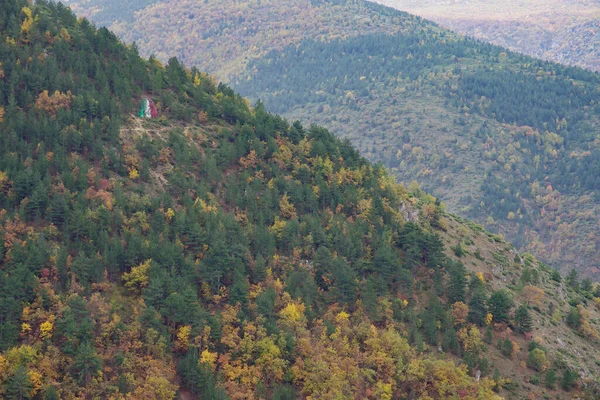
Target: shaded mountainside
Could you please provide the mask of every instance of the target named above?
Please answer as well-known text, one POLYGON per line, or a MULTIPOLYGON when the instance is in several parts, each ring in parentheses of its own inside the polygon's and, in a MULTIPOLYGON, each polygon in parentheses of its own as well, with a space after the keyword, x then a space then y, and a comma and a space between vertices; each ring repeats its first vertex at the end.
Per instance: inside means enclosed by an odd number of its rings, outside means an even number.
MULTIPOLYGON (((440 24, 461 33, 535 57, 554 62, 582 67, 596 72, 600 71, 600 21, 600 17, 591 20, 585 20, 555 29, 555 21, 532 25, 528 22, 518 21, 500 21, 496 22, 472 20, 451 21, 438 19, 440 24)), ((600 8, 595 12, 600 16, 600 8)))
POLYGON ((440 202, 417 187, 399 186, 382 166, 369 163, 354 148, 318 126, 305 127, 267 112, 260 102, 253 109, 246 100, 205 73, 186 69, 173 57, 166 65, 139 57, 136 48, 123 46, 109 30, 96 28, 61 5, 39 1, 33 6, 21 0, 6 0, 0 12, 0 282, 0 397, 8 399, 240 399, 333 399, 449 398, 478 399, 572 396, 596 398, 600 390, 598 358, 600 287, 571 273, 566 279, 528 254, 520 254, 502 238, 444 211, 440 202), (157 107, 158 118, 135 118, 142 100, 150 98, 157 107))
MULTIPOLYGON (((287 117, 327 126, 339 137, 348 138, 370 160, 383 162, 402 182, 416 181, 443 200, 450 210, 485 224, 486 228, 504 234, 521 249, 529 251, 565 272, 574 267, 587 276, 599 277, 598 265, 600 200, 596 194, 600 186, 598 100, 600 78, 595 74, 514 54, 503 49, 458 36, 416 17, 371 3, 359 1, 310 1, 301 0, 236 2, 223 0, 207 2, 159 2, 136 13, 134 22, 116 22, 111 25, 127 40, 137 40, 144 54, 156 53, 164 61, 172 50, 190 65, 199 65, 225 79, 245 96, 264 99, 266 107, 287 117)), ((76 1, 77 10, 91 12, 76 1)))
POLYGON ((543 1, 539 0, 521 1, 449 1, 377 0, 376 2, 427 18, 459 33, 464 34, 532 56, 555 62, 578 66, 600 72, 600 2, 585 0, 559 0, 543 1))
MULTIPOLYGON (((391 10, 382 13, 382 8, 372 3, 322 0, 247 1, 237 2, 226 0, 203 2, 192 0, 176 1, 155 1, 152 6, 144 7, 145 2, 131 2, 139 12, 126 12, 119 17, 121 2, 113 0, 97 1, 86 1, 72 0, 67 2, 77 13, 109 27, 126 42, 136 42, 144 55, 154 55, 164 62, 174 54, 187 65, 192 65, 210 73, 214 73, 219 79, 226 80, 247 67, 249 61, 267 53, 273 49, 279 49, 307 38, 327 41, 334 38, 352 37, 367 33, 382 33, 390 34, 422 28, 423 21, 419 18, 391 10), (105 14, 114 15, 114 18, 104 18, 105 14)), ((426 29, 434 29, 433 24, 425 24, 426 29)))

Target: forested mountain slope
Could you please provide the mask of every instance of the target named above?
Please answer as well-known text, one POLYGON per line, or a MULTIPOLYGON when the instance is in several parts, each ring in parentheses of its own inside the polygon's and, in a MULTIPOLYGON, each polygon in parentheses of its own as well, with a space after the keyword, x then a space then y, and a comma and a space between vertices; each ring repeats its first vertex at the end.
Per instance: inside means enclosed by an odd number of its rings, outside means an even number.
POLYGON ((166 64, 140 58, 135 47, 125 47, 106 29, 98 30, 63 6, 39 1, 33 6, 22 0, 6 0, 0 12, 0 231, 0 397, 8 399, 213 399, 450 398, 479 399, 572 396, 595 398, 599 392, 599 288, 574 274, 565 279, 529 254, 519 254, 501 238, 444 211, 440 203, 416 187, 398 186, 382 166, 370 163, 323 128, 291 124, 257 104, 255 108, 229 88, 195 69, 187 70, 174 58, 166 64), (139 103, 146 98, 155 101, 159 118, 138 118, 139 103))
MULTIPOLYGON (((598 101, 600 77, 592 73, 513 54, 503 49, 460 37, 419 18, 364 1, 268 0, 240 2, 222 0, 207 2, 159 2, 138 11, 134 19, 111 24, 127 41, 136 40, 145 54, 153 52, 165 61, 170 51, 177 53, 189 65, 198 65, 226 80, 246 97, 263 99, 268 108, 290 117, 328 126, 336 135, 350 139, 366 157, 389 167, 404 182, 416 181, 442 199, 452 211, 485 223, 487 228, 504 234, 520 248, 531 252, 566 272, 572 267, 589 276, 599 276, 597 260, 600 247, 599 200, 596 194, 600 184, 598 140, 598 101)), ((78 11, 93 15, 86 4, 76 3, 78 11)), ((118 2, 105 2, 104 11, 118 6, 118 2)))
POLYGON ((600 71, 600 2, 586 0, 530 0, 526 1, 498 0, 456 0, 451 2, 436 0, 377 0, 376 2, 438 22, 443 26, 458 32, 532 56, 548 60, 600 71))
POLYGON ((368 35, 325 43, 311 40, 274 52, 252 63, 245 74, 232 82, 243 94, 260 97, 277 112, 327 125, 340 136, 350 138, 368 158, 382 162, 405 181, 417 180, 447 203, 451 209, 479 219, 489 227, 508 234, 510 239, 555 264, 572 265, 589 275, 597 275, 598 236, 598 200, 595 194, 599 185, 598 116, 599 76, 583 71, 545 63, 508 53, 498 48, 434 32, 426 35, 421 32, 414 35, 368 35))

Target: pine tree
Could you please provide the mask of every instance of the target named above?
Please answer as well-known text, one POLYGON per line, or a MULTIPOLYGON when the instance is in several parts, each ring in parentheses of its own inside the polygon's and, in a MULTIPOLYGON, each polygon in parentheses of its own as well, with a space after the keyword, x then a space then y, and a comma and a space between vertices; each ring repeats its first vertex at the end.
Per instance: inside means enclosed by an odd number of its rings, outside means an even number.
POLYGON ((507 322, 509 313, 513 305, 513 301, 511 295, 505 290, 500 290, 494 292, 490 297, 488 301, 488 306, 489 310, 492 314, 495 321, 502 322, 507 322))
POLYGON ((318 297, 316 284, 315 284, 313 276, 307 268, 299 267, 292 272, 291 272, 286 282, 287 289, 292 298, 299 299, 309 308, 314 304, 318 297))
POLYGON ((484 326, 488 310, 486 305, 487 303, 487 297, 484 288, 480 286, 472 295, 468 305, 469 306, 468 319, 471 322, 480 326, 484 326))
POLYGON ((375 279, 373 277, 369 277, 366 282, 363 289, 361 294, 362 302, 368 315, 373 321, 377 321, 380 319, 380 315, 377 291, 377 287, 375 279))
POLYGON ((523 271, 523 272, 520 279, 521 281, 524 285, 528 285, 532 280, 532 273, 530 268, 526 267, 523 271))
POLYGON ((449 269, 450 280, 447 289, 448 303, 453 304, 456 302, 465 302, 465 296, 467 280, 466 277, 466 272, 465 268, 463 264, 459 262, 454 262, 449 269))
POLYGON ((471 295, 472 296, 475 291, 480 290, 485 290, 485 288, 484 284, 481 279, 479 279, 475 273, 471 273, 469 281, 469 295, 471 295))
POLYGON ((394 277, 395 273, 399 267, 400 263, 396 254, 392 249, 387 243, 383 243, 377 250, 374 257, 373 262, 373 266, 374 270, 384 278, 386 282, 391 282, 394 277))
POLYGON ((438 268, 436 268, 432 277, 433 287, 437 296, 442 297, 444 293, 444 284, 443 282, 444 278, 444 274, 442 269, 438 268))
POLYGON ((266 277, 266 262, 262 254, 259 253, 256 259, 254 267, 252 270, 252 283, 256 284, 263 281, 266 277))
POLYGON ((334 263, 334 269, 333 271, 335 292, 337 301, 347 304, 350 304, 356 301, 356 280, 357 276, 355 271, 341 258, 337 258, 334 263))
POLYGON ((102 367, 102 360, 96 353, 92 345, 87 343, 80 346, 71 367, 73 375, 78 382, 83 385, 87 385, 94 374, 98 372, 102 367))
POLYGON ((6 399, 13 400, 17 400, 30 399, 31 397, 30 393, 31 393, 33 389, 33 385, 29 377, 27 369, 23 365, 19 365, 8 379, 6 383, 5 389, 6 399))
POLYGON ((584 292, 592 292, 593 288, 592 281, 588 278, 586 278, 582 280, 581 285, 581 290, 584 292))
POLYGON ((487 326, 485 330, 483 339, 485 343, 490 344, 492 343, 493 339, 493 332, 491 326, 487 326))
POLYGON ((579 311, 576 307, 572 307, 568 315, 567 316, 566 321, 567 325, 574 329, 579 329, 582 323, 582 320, 581 315, 579 311))
POLYGON ((544 382, 546 387, 550 389, 554 389, 557 379, 556 375, 556 371, 553 369, 549 369, 546 373, 544 382))
POLYGON ((272 287, 268 287, 265 291, 261 292, 256 301, 257 308, 257 312, 268 320, 273 320, 275 317, 275 303, 277 299, 277 293, 272 287))
POLYGON ((313 262, 315 273, 315 280, 317 284, 320 288, 324 290, 328 290, 328 287, 331 280, 331 273, 333 266, 333 256, 330 250, 326 247, 320 247, 317 251, 313 262))
POLYGON ((451 327, 445 331, 443 336, 442 343, 442 347, 444 351, 449 351, 457 356, 461 356, 461 347, 458 338, 456 330, 451 327))
POLYGON ((533 321, 531 316, 527 307, 522 305, 516 310, 514 319, 516 328, 518 332, 523 333, 527 333, 533 331, 533 321))
POLYGON ((229 253, 227 244, 222 234, 219 234, 213 241, 206 257, 203 261, 204 269, 204 277, 209 283, 213 291, 216 292, 222 284, 222 281, 231 268, 232 258, 229 253))
POLYGON ((438 268, 442 262, 444 257, 444 245, 439 236, 433 233, 425 233, 422 241, 422 245, 424 257, 424 261, 428 267, 433 268, 438 268))
POLYGON ((503 355, 507 357, 510 357, 513 351, 513 343, 510 339, 506 338, 508 339, 500 339, 498 342, 498 347, 503 355))
POLYGON ((45 400, 60 400, 60 398, 56 389, 54 386, 49 386, 45 393, 45 400))
POLYGON ((573 267, 567 276, 567 284, 576 291, 578 291, 579 287, 578 273, 577 272, 573 267))
POLYGON ((238 265, 235 269, 233 273, 233 283, 231 286, 230 295, 231 303, 235 304, 239 303, 242 307, 243 310, 246 310, 248 303, 248 295, 249 285, 247 277, 244 271, 243 265, 238 265))
POLYGON ((575 386, 578 375, 575 371, 572 371, 568 368, 564 371, 561 383, 563 389, 567 391, 571 389, 575 386))
POLYGON ((276 387, 271 398, 271 400, 294 400, 298 398, 298 395, 295 390, 294 387, 287 385, 281 385, 276 387))
POLYGON ((422 321, 422 327, 425 338, 427 342, 431 345, 438 345, 438 336, 439 332, 438 323, 438 315, 441 308, 437 295, 432 294, 429 299, 427 309, 423 313, 421 317, 422 321))

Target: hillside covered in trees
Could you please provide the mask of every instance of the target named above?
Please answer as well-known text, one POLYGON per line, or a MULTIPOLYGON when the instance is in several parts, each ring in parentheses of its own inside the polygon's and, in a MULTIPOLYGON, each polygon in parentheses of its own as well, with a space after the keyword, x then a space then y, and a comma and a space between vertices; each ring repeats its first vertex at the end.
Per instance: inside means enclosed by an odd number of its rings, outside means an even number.
POLYGON ((600 6, 598 2, 583 0, 456 0, 451 2, 440 0, 377 0, 376 2, 432 20, 456 32, 470 36, 532 56, 569 65, 574 65, 600 72, 600 39, 599 24, 600 6))
MULTIPOLYGON (((220 0, 207 2, 157 2, 136 12, 132 21, 122 18, 110 25, 127 41, 135 40, 145 54, 153 53, 165 62, 172 51, 187 63, 215 73, 246 97, 263 100, 267 108, 288 117, 326 126, 339 137, 348 138, 368 160, 382 162, 403 182, 418 181, 424 189, 437 195, 452 212, 474 219, 492 231, 506 235, 519 249, 529 251, 566 273, 574 266, 584 275, 597 278, 600 274, 597 262, 600 246, 600 200, 597 193, 600 186, 599 115, 600 76, 594 73, 521 56, 495 46, 461 37, 417 17, 361 0, 335 1, 325 0, 243 1, 220 0)), ((94 17, 94 9, 74 1, 75 10, 94 17)), ((117 7, 117 2, 105 1, 103 11, 117 7)))
POLYGON ((472 399, 573 396, 596 398, 599 392, 600 287, 572 272, 566 279, 529 254, 520 254, 500 237, 448 213, 436 199, 415 186, 399 186, 380 164, 374 165, 323 128, 289 122, 249 102, 198 69, 186 69, 174 58, 165 63, 140 58, 135 46, 125 47, 108 29, 97 29, 58 3, 6 0, 0 10, 0 283, 0 397, 8 399, 249 399, 457 398, 472 399), (158 118, 136 118, 141 100, 152 99, 158 110, 158 118))

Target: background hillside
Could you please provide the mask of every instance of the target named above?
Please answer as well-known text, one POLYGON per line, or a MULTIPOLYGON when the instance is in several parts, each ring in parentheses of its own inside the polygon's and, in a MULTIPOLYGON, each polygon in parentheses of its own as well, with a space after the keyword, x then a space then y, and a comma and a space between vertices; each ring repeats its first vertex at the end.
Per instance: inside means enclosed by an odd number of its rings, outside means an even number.
POLYGON ((448 1, 428 0, 380 0, 376 2, 435 21, 443 26, 458 32, 532 56, 551 61, 588 68, 600 72, 600 2, 585 0, 539 0, 517 1, 497 0, 493 1, 471 0, 448 1))
POLYGON ((382 13, 382 7, 368 2, 355 2, 320 0, 285 0, 279 3, 272 1, 247 1, 237 2, 226 0, 203 2, 192 0, 176 1, 154 1, 152 6, 144 7, 148 2, 131 2, 131 10, 121 14, 120 2, 113 0, 98 2, 94 0, 85 2, 71 1, 67 3, 78 13, 109 27, 126 42, 136 42, 144 55, 154 54, 158 59, 165 61, 174 54, 187 65, 193 65, 212 73, 224 81, 246 69, 249 61, 265 54, 274 49, 279 49, 307 38, 326 41, 338 38, 358 36, 365 33, 381 33, 392 34, 417 28, 421 23, 421 19, 390 10, 382 13))
POLYGON ((124 47, 109 30, 99 29, 55 3, 6 0, 0 12, 0 264, 0 397, 8 399, 213 399, 450 398, 480 399, 570 396, 598 398, 599 287, 573 272, 566 279, 528 254, 519 254, 499 237, 444 211, 442 204, 416 187, 399 186, 385 169, 364 159, 349 145, 322 128, 289 122, 247 101, 203 72, 184 68, 174 57, 165 64, 140 58, 135 47, 124 47), (158 108, 158 119, 137 118, 139 104, 150 97, 158 108))
MULTIPOLYGON (((200 65, 252 99, 262 98, 267 107, 286 116, 328 126, 337 136, 349 138, 369 160, 380 161, 404 182, 416 181, 442 199, 452 211, 477 220, 490 229, 507 235, 521 249, 528 250, 565 271, 573 267, 590 276, 599 276, 597 260, 600 243, 598 198, 600 154, 598 150, 598 98, 600 78, 595 74, 514 54, 497 47, 466 39, 413 16, 371 3, 359 1, 307 1, 301 0, 236 2, 222 0, 208 2, 158 2, 135 13, 133 20, 111 24, 127 41, 136 40, 143 52, 165 59, 168 51, 175 51, 189 65, 200 65)), ((95 16, 85 3, 75 8, 95 16)), ((104 11, 117 4, 108 2, 104 11)))
MULTIPOLYGON (((600 71, 600 5, 597 1, 583 0, 530 0, 526 1, 508 0, 468 0, 443 1, 437 0, 376 0, 375 2, 432 20, 447 28, 459 33, 467 35, 535 57, 564 64, 573 65, 596 71, 600 71)), ((111 27, 128 40, 144 40, 138 29, 131 31, 127 28, 138 19, 148 21, 149 14, 143 11, 136 17, 135 13, 157 3, 153 10, 155 18, 152 23, 158 22, 167 15, 180 7, 167 1, 153 0, 134 0, 123 3, 113 0, 66 0, 78 14, 91 18, 98 24, 111 27), (170 4, 169 9, 163 9, 164 4, 170 4)), ((283 14, 298 16, 296 9, 288 4, 283 14)), ((252 2, 244 2, 235 6, 242 10, 251 6, 252 2)), ((198 9, 196 2, 184 2, 186 8, 192 7, 198 9)), ((153 43, 151 51, 161 50, 161 44, 153 43)), ((186 23, 185 18, 181 18, 175 21, 180 25, 186 23)), ((312 16, 318 19, 329 15, 319 14, 312 16)), ((189 52, 185 51, 179 56, 190 57, 189 52)), ((340 28, 333 24, 329 27, 334 30, 340 28)), ((313 5, 320 3, 312 1, 313 5)), ((295 18, 286 20, 292 22, 295 18)), ((176 42, 177 38, 170 38, 176 42)))

